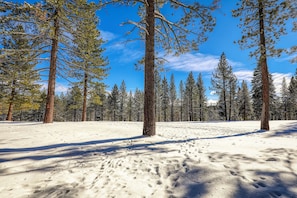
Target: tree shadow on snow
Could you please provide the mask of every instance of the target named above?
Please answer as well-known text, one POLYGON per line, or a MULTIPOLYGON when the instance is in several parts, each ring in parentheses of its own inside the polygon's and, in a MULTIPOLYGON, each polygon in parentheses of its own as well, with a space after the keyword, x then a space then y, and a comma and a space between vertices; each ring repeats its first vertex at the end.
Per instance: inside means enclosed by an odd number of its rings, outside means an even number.
POLYGON ((280 136, 295 135, 293 134, 297 135, 297 122, 292 122, 294 123, 290 123, 282 126, 284 127, 278 131, 274 132, 271 136, 272 137, 280 136))
POLYGON ((224 167, 229 173, 229 176, 233 179, 231 183, 236 185, 234 189, 235 189, 231 197, 237 198, 263 198, 269 197, 274 198, 278 197, 297 198, 296 190, 297 188, 297 174, 293 167, 292 160, 297 158, 297 150, 278 148, 276 149, 266 149, 261 151, 261 156, 257 158, 245 156, 241 154, 233 155, 225 153, 211 153, 211 161, 217 164, 222 163, 224 167), (256 164, 252 169, 246 169, 242 168, 244 165, 252 163, 256 164), (291 190, 295 188, 295 192, 291 190), (280 167, 282 168, 280 172, 280 167))
POLYGON ((161 145, 181 143, 200 139, 198 138, 194 138, 183 140, 169 140, 157 142, 139 143, 132 141, 140 139, 147 137, 145 136, 134 136, 136 137, 122 138, 111 139, 92 141, 83 142, 75 143, 67 143, 48 145, 36 147, 18 148, 6 148, 0 149, 0 156, 3 156, 11 154, 23 154, 19 157, 5 158, 4 157, 0 158, 0 163, 11 161, 16 161, 29 159, 30 160, 44 160, 54 158, 79 157, 83 157, 90 154, 97 155, 98 153, 107 154, 112 154, 122 150, 148 151, 153 152, 167 152, 170 150, 157 146, 161 145), (37 151, 41 151, 45 153, 43 153, 34 155, 37 151), (112 143, 107 145, 99 145, 105 143, 112 143), (112 144, 115 142, 119 142, 118 144, 112 144))

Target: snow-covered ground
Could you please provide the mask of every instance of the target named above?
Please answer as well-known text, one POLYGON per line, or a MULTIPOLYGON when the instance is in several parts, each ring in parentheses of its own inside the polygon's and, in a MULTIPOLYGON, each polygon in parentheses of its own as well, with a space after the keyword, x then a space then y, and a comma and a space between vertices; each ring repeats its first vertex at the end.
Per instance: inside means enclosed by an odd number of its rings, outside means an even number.
POLYGON ((28 197, 32 198, 53 197, 88 197, 93 198, 116 197, 120 198, 131 197, 147 198, 178 197, 210 197, 214 198, 249 197, 253 198, 262 197, 297 197, 297 121, 270 121, 271 132, 258 131, 260 124, 257 120, 244 122, 189 122, 157 123, 157 135, 153 137, 142 137, 142 123, 130 122, 85 122, 44 124, 40 123, 0 122, 0 197, 6 198, 28 197))

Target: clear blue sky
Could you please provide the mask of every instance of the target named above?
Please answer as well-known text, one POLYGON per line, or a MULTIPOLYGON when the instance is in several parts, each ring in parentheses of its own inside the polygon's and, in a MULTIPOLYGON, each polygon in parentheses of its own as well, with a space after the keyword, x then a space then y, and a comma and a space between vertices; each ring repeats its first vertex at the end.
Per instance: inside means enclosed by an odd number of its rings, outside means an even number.
MULTIPOLYGON (((217 66, 220 56, 224 51, 239 81, 245 80, 250 82, 256 64, 256 60, 248 56, 249 50, 242 50, 234 41, 239 39, 241 30, 237 27, 240 19, 232 17, 231 10, 236 8, 236 1, 225 0, 221 0, 221 8, 213 12, 216 18, 217 24, 213 32, 208 33, 208 41, 199 46, 199 51, 192 52, 176 57, 166 57, 169 62, 165 65, 166 71, 162 73, 162 76, 166 75, 169 79, 172 72, 175 76, 176 85, 177 89, 180 81, 181 80, 185 81, 190 71, 193 71, 196 79, 199 73, 202 73, 204 82, 207 89, 206 93, 209 100, 216 100, 217 96, 213 96, 209 90, 211 77, 213 69, 217 66)), ((135 40, 138 36, 134 34, 127 36, 126 33, 133 27, 126 25, 120 25, 124 22, 131 20, 137 21, 137 7, 130 8, 117 6, 109 6, 97 12, 100 22, 98 27, 101 32, 103 39, 107 41, 104 45, 105 50, 104 55, 108 57, 110 70, 109 75, 104 81, 109 87, 108 90, 110 90, 114 84, 120 85, 123 79, 126 82, 127 90, 134 92, 136 88, 143 89, 144 83, 144 76, 143 71, 136 70, 134 64, 144 55, 144 41, 135 40), (133 41, 127 42, 129 40, 133 41)), ((277 88, 279 88, 283 78, 286 77, 288 83, 291 76, 295 73, 297 64, 293 64, 289 62, 290 57, 286 55, 279 58, 269 58, 268 61, 269 70, 272 74, 277 88)), ((289 34, 281 39, 280 45, 287 48, 297 44, 297 33, 288 30, 289 34)), ((67 85, 58 78, 57 91, 63 91, 67 85)), ((210 2, 205 0, 203 2, 210 2)))
MULTIPOLYGON (((190 71, 193 71, 196 79, 199 73, 202 73, 204 82, 207 89, 207 98, 215 100, 218 96, 212 96, 209 89, 210 85, 210 80, 213 69, 217 66, 221 53, 225 52, 230 64, 233 68, 233 70, 240 82, 243 80, 250 82, 256 64, 256 60, 248 56, 249 50, 242 50, 234 41, 239 39, 242 31, 237 27, 240 19, 232 17, 231 10, 236 8, 236 1, 225 0, 221 0, 221 8, 213 13, 217 21, 214 31, 208 34, 208 41, 199 46, 199 52, 192 52, 176 57, 167 57, 169 63, 165 65, 166 71, 162 75, 166 75, 169 80, 171 74, 175 74, 176 88, 181 80, 185 81, 190 71)), ((136 61, 143 56, 144 50, 144 44, 142 41, 126 42, 125 41, 132 38, 124 35, 131 27, 119 25, 123 22, 136 17, 137 8, 109 7, 97 12, 101 22, 99 28, 101 30, 103 38, 109 41, 103 46, 107 49, 105 53, 109 58, 111 70, 108 77, 105 81, 107 85, 113 86, 115 83, 120 85, 121 81, 125 80, 128 90, 134 91, 136 88, 143 89, 143 71, 136 71, 134 65, 136 61)), ((293 64, 289 62, 290 57, 286 55, 279 58, 268 58, 269 70, 272 74, 277 88, 280 88, 283 77, 287 77, 287 84, 291 76, 295 73, 297 64, 293 64)), ((281 45, 285 47, 291 47, 292 44, 297 44, 297 33, 289 30, 289 34, 281 39, 281 45)))

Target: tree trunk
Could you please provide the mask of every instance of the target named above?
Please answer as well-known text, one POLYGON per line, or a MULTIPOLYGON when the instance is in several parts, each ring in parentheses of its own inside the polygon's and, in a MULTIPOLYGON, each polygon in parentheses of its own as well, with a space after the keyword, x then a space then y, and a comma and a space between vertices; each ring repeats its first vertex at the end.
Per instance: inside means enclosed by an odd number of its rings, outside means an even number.
POLYGON ((83 98, 83 102, 82 117, 82 121, 86 121, 87 117, 87 99, 88 83, 87 85, 88 81, 88 75, 85 71, 84 78, 84 83, 83 98))
POLYGON ((53 122, 54 114, 54 103, 55 91, 56 71, 57 54, 58 46, 58 38, 59 26, 58 15, 58 11, 55 12, 54 27, 54 36, 52 40, 51 58, 50 61, 50 69, 49 74, 48 87, 46 103, 44 121, 42 122, 47 123, 51 123, 53 122))
POLYGON ((266 49, 264 22, 264 6, 261 0, 258 0, 259 6, 259 15, 260 35, 260 52, 261 50, 260 60, 262 79, 262 99, 263 105, 262 103, 261 123, 261 130, 269 130, 269 79, 267 61, 266 53, 266 49))
POLYGON ((155 130, 155 110, 154 112, 155 104, 155 92, 154 88, 155 82, 154 70, 155 68, 154 64, 155 58, 154 44, 155 18, 154 14, 155 10, 154 6, 155 2, 154 0, 147 0, 146 3, 147 3, 146 8, 146 27, 147 33, 146 31, 145 52, 145 81, 144 104, 144 116, 143 135, 150 136, 151 136, 155 135, 156 131, 155 130))

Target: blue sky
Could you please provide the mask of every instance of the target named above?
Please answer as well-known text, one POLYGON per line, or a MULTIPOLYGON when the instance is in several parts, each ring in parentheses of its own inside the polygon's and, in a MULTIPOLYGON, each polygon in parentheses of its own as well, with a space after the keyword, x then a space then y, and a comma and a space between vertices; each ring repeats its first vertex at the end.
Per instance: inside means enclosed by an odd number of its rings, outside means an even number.
MULTIPOLYGON (((237 27, 240 19, 232 17, 231 10, 236 8, 236 1, 225 0, 221 0, 221 8, 213 12, 216 18, 217 24, 213 32, 208 33, 208 40, 199 46, 199 51, 191 52, 182 55, 178 57, 172 56, 166 56, 168 63, 164 64, 165 71, 162 76, 166 75, 169 80, 171 73, 175 74, 176 88, 181 80, 185 81, 190 71, 193 71, 196 80, 198 75, 201 71, 207 92, 206 93, 209 100, 216 100, 217 96, 211 95, 210 82, 213 70, 217 66, 221 53, 225 53, 231 66, 239 81, 245 80, 250 82, 256 63, 255 59, 249 57, 249 50, 242 50, 234 41, 239 39, 242 31, 237 27)), ((122 23, 131 20, 138 21, 137 12, 137 7, 108 6, 97 12, 100 22, 98 27, 101 32, 103 39, 107 41, 104 45, 105 50, 104 55, 108 57, 110 70, 108 76, 104 81, 108 86, 109 91, 114 84, 120 85, 123 80, 125 81, 127 90, 134 92, 136 88, 143 90, 144 84, 144 77, 143 70, 135 70, 135 63, 144 55, 144 41, 136 40, 138 36, 134 34, 129 35, 125 34, 133 27, 128 25, 122 25, 122 23)), ((272 74, 277 90, 280 87, 283 77, 286 77, 288 83, 291 76, 295 73, 297 64, 290 63, 290 57, 286 55, 279 58, 269 58, 268 61, 269 70, 272 74)), ((287 48, 297 44, 297 33, 288 30, 289 34, 281 39, 280 45, 287 48)), ((64 91, 67 89, 67 84, 63 80, 58 78, 57 81, 57 92, 64 91)))
MULTIPOLYGON (((171 73, 175 74, 176 88, 181 80, 185 81, 190 71, 193 71, 196 80, 199 73, 202 73, 204 82, 207 89, 206 93, 209 100, 216 100, 217 96, 211 95, 210 82, 213 70, 217 65, 221 54, 224 51, 231 66, 239 81, 245 80, 249 82, 252 78, 253 71, 256 66, 256 60, 249 57, 249 50, 242 50, 234 41, 239 39, 242 31, 237 27, 240 19, 232 17, 231 10, 236 8, 236 1, 222 0, 220 9, 213 12, 218 22, 213 32, 208 33, 208 41, 199 46, 199 51, 191 52, 178 57, 170 56, 166 57, 168 63, 164 66, 166 70, 162 74, 162 76, 166 75, 169 80, 171 73)), ((111 85, 110 90, 114 84, 120 85, 121 81, 125 80, 128 91, 129 90, 135 91, 136 88, 143 89, 143 71, 136 71, 134 65, 143 55, 144 45, 143 41, 124 42, 132 38, 124 34, 132 27, 121 26, 121 23, 134 18, 137 8, 128 9, 121 7, 108 7, 97 13, 100 19, 100 28, 103 38, 109 41, 103 46, 107 49, 105 53, 109 58, 111 70, 108 77, 105 81, 107 85, 111 85)), ((290 63, 290 57, 286 55, 279 58, 269 58, 268 61, 269 70, 272 74, 277 89, 279 90, 283 77, 286 77, 288 83, 291 76, 295 73, 297 65, 290 63)), ((286 37, 282 38, 280 44, 285 47, 291 47, 292 44, 297 44, 297 33, 289 31, 289 33, 286 37)))

